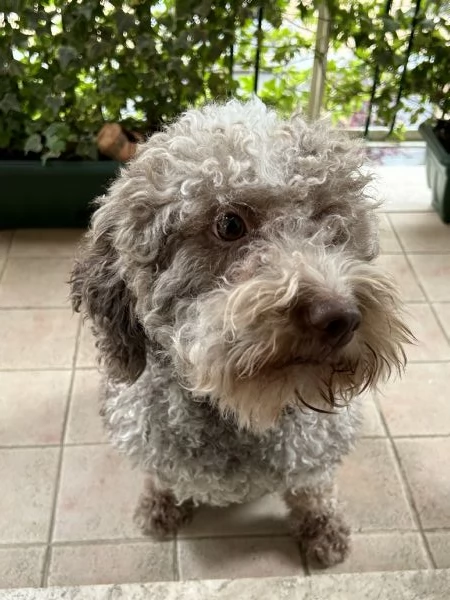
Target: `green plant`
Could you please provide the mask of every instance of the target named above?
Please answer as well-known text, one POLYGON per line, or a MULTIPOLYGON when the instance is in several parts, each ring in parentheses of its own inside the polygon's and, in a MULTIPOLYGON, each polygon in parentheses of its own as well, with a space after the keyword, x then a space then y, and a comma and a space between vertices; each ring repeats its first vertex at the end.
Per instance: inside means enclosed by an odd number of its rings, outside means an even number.
MULTIPOLYGON (((413 123, 426 117, 441 116, 450 113, 450 3, 437 0, 422 0, 416 14, 417 0, 393 3, 385 0, 325 0, 331 16, 330 42, 325 85, 324 107, 336 122, 355 124, 359 113, 359 124, 364 123, 375 76, 377 80, 373 103, 373 124, 392 126, 393 134, 400 135, 404 126, 395 116, 402 113, 413 123), (408 57, 408 48, 412 26, 414 32, 408 57), (407 59, 407 70, 403 73, 407 59)), ((263 36, 261 67, 267 78, 259 90, 259 95, 265 100, 289 112, 298 106, 306 108, 309 92, 308 83, 311 78, 311 68, 301 68, 292 63, 292 59, 313 58, 313 46, 319 0, 303 0, 297 4, 298 12, 290 27, 279 30, 266 27, 263 36)), ((255 56, 255 47, 247 40, 254 32, 254 23, 246 38, 241 35, 240 57, 242 64, 250 65, 255 56)), ((243 76, 240 81, 240 93, 246 97, 252 92, 252 76, 243 76)))
MULTIPOLYGON (((0 15, 0 157, 38 157, 97 158, 95 136, 105 121, 119 121, 132 130, 152 132, 190 105, 235 94, 248 98, 253 91, 257 30, 257 11, 262 5, 264 17, 262 30, 259 35, 261 80, 259 96, 286 114, 298 106, 305 108, 308 99, 318 0, 299 0, 293 14, 294 2, 286 0, 74 0, 3 0, 0 15), (233 67, 246 73, 232 77, 233 67), (310 64, 306 67, 300 61, 309 57, 310 64)), ((422 0, 419 11, 414 15, 415 0, 395 4, 395 9, 386 10, 386 0, 327 0, 332 22, 324 104, 336 121, 347 121, 358 113, 364 118, 377 65, 377 84, 373 100, 375 124, 392 124, 399 110, 408 112, 412 123, 427 116, 444 116, 450 112, 450 3, 437 0, 422 0), (406 73, 402 76, 411 26, 414 21, 415 31, 406 73), (345 64, 336 57, 344 50, 349 54, 345 64)), ((394 132, 400 132, 403 124, 397 119, 394 132)))
POLYGON ((343 45, 354 53, 353 63, 344 73, 336 71, 330 74, 327 84, 327 100, 331 110, 335 104, 344 104, 349 97, 364 96, 368 101, 374 76, 378 78, 373 102, 376 120, 380 124, 394 124, 396 116, 401 110, 407 113, 412 124, 423 118, 448 113, 450 109, 449 79, 450 65, 450 3, 437 0, 428 0, 394 3, 383 0, 370 0, 343 3, 336 0, 328 0, 332 21, 332 44, 335 49, 343 45))
MULTIPOLYGON (((93 159, 97 157, 95 135, 105 121, 119 121, 138 130, 152 131, 189 105, 210 98, 223 97, 235 91, 236 84, 230 75, 230 48, 240 26, 254 15, 255 0, 214 0, 167 0, 163 1, 119 0, 45 0, 34 2, 23 0, 4 0, 0 14, 0 152, 3 156, 40 155, 45 159, 61 156, 93 159)), ((281 18, 275 2, 267 16, 275 22, 281 18)))

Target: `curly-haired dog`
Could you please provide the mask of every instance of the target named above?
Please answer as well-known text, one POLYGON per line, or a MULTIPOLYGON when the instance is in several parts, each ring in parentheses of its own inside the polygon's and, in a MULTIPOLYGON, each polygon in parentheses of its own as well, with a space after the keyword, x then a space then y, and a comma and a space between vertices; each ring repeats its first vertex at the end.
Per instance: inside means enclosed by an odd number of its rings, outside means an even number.
POLYGON ((72 296, 75 309, 82 308, 92 321, 106 377, 102 413, 113 442, 148 474, 148 485, 135 516, 145 532, 172 533, 190 517, 194 505, 201 503, 221 506, 247 500, 275 491, 282 493, 291 513, 292 530, 309 556, 326 566, 343 560, 348 551, 349 530, 337 512, 333 491, 333 472, 344 455, 352 448, 359 419, 358 395, 404 365, 403 343, 410 340, 394 285, 371 261, 377 254, 376 204, 366 195, 368 177, 360 172, 361 148, 320 122, 308 126, 298 115, 284 121, 257 100, 246 103, 232 102, 187 111, 179 120, 141 145, 135 158, 123 170, 99 204, 72 275, 72 296))

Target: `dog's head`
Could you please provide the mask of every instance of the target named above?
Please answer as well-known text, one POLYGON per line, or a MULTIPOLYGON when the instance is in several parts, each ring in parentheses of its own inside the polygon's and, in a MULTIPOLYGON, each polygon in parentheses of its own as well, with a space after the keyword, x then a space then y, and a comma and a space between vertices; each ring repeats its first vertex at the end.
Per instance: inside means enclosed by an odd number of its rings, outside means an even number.
POLYGON ((399 299, 391 281, 372 261, 378 253, 376 206, 367 193, 368 176, 361 172, 362 148, 320 122, 308 126, 298 115, 283 121, 257 100, 244 104, 234 101, 187 112, 176 122, 141 145, 135 158, 124 168, 106 196, 101 199, 72 278, 72 295, 76 309, 82 304, 94 323, 100 352, 111 377, 134 380, 145 366, 146 350, 151 349, 172 363, 179 379, 195 396, 207 397, 225 412, 232 412, 240 424, 262 429, 274 424, 286 405, 302 403, 323 410, 346 402, 405 364, 402 344, 412 337, 401 318, 399 299))

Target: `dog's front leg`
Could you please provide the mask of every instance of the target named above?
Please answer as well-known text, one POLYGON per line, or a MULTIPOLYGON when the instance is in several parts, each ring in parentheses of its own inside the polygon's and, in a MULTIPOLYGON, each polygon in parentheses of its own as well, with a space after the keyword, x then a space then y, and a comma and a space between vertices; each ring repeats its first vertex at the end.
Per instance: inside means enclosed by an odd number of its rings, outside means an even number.
POLYGON ((148 476, 145 483, 145 488, 140 498, 134 517, 135 522, 144 534, 162 538, 175 534, 181 526, 187 523, 191 520, 193 512, 193 503, 190 502, 178 503, 174 494, 169 490, 161 488, 157 483, 153 477, 148 476))
POLYGON ((350 547, 350 530, 336 509, 336 502, 333 485, 328 483, 309 487, 300 488, 286 492, 284 497, 287 505, 290 510, 290 522, 293 535, 298 540, 308 559, 314 563, 324 567, 328 567, 343 562, 348 555, 350 547))

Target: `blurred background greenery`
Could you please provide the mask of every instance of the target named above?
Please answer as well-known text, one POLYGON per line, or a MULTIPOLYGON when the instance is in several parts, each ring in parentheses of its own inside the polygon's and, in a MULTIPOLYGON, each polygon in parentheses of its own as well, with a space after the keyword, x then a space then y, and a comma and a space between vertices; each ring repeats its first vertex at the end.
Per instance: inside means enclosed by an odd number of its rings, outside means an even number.
POLYGON ((97 159, 96 134, 105 122, 119 122, 126 127, 146 134, 156 130, 188 106, 231 96, 247 98, 256 92, 264 101, 287 113, 298 107, 305 110, 310 99, 313 64, 317 53, 316 43, 319 5, 325 6, 329 16, 326 70, 322 106, 340 126, 382 128, 397 138, 426 119, 443 118, 450 110, 450 3, 437 0, 365 0, 342 2, 331 0, 325 2, 277 0, 161 0, 54 0, 50 1, 2 0, 0 11, 0 157, 97 159))

